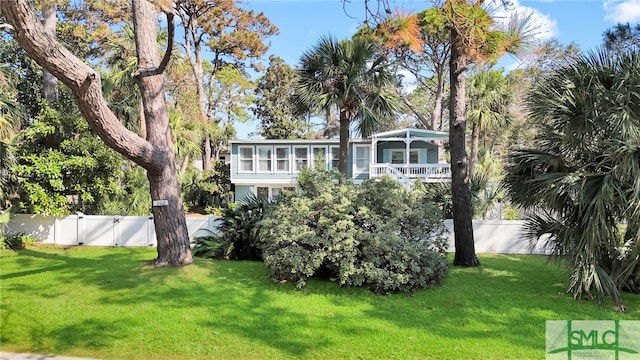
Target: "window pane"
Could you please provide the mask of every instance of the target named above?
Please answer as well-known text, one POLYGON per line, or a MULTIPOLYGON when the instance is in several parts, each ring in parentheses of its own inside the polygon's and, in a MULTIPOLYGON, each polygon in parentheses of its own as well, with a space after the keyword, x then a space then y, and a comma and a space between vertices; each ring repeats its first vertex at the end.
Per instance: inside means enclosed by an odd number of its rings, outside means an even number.
POLYGON ((294 148, 295 166, 295 170, 298 171, 307 166, 308 162, 307 157, 308 153, 308 149, 306 147, 304 148, 294 148))
POLYGON ((322 148, 313 148, 312 157, 312 163, 314 167, 320 166, 323 170, 326 166, 326 150, 323 146, 322 148))
POLYGON ((253 147, 239 147, 239 172, 253 172, 253 147))
POLYGON ((400 164, 404 163, 404 151, 391 151, 391 163, 394 164, 400 164))
POLYGON ((244 147, 239 149, 240 153, 240 157, 245 159, 248 158, 252 158, 253 149, 249 147, 244 147))
POLYGON ((411 164, 418 164, 419 162, 419 155, 418 151, 410 151, 410 159, 409 159, 411 164))
POLYGON ((335 168, 337 169, 339 165, 339 158, 340 156, 339 151, 339 147, 332 147, 331 154, 331 168, 335 168))
POLYGON ((274 188, 270 189, 272 190, 272 200, 276 198, 280 195, 282 189, 274 187, 274 188))
POLYGON ((281 172, 289 172, 289 148, 287 147, 285 148, 276 148, 276 159, 277 164, 276 167, 276 171, 281 172))
POLYGON ((355 166, 357 171, 362 172, 367 172, 369 167, 369 147, 359 146, 355 148, 355 166))
POLYGON ((252 161, 250 160, 241 160, 240 163, 240 170, 243 171, 252 171, 252 161))
POLYGON ((269 192, 269 188, 267 187, 258 187, 257 190, 257 197, 259 201, 268 201, 269 192))
POLYGON ((261 172, 271 172, 271 167, 272 169, 271 162, 272 148, 270 147, 258 147, 257 149, 258 161, 258 171, 261 172))

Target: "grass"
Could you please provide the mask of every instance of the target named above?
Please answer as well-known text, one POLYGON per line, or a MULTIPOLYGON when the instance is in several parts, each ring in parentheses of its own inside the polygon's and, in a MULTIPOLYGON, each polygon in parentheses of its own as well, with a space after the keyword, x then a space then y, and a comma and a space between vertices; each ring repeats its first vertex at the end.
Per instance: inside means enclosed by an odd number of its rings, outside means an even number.
POLYGON ((565 293, 567 273, 541 256, 481 255, 482 268, 452 268, 442 287, 417 292, 410 297, 403 294, 377 296, 364 289, 338 287, 334 282, 310 281, 304 290, 296 290, 292 283, 277 284, 270 281, 262 263, 198 260, 188 267, 154 269, 140 265, 155 256, 155 248, 68 248, 37 247, 17 252, 2 252, 0 267, 0 350, 12 352, 28 352, 92 357, 102 359, 500 359, 541 359, 545 357, 545 320, 572 319, 640 319, 640 297, 624 294, 629 312, 621 315, 609 305, 601 308, 594 302, 577 302, 565 293))

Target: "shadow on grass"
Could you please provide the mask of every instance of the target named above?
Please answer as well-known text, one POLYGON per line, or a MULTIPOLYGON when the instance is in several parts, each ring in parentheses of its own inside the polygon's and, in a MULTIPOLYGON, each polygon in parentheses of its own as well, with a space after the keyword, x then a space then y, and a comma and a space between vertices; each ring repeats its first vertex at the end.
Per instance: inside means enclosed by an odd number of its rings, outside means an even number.
MULTIPOLYGON (((577 306, 569 295, 562 295, 568 274, 553 264, 546 265, 543 257, 525 263, 520 256, 494 256, 480 258, 484 265, 479 268, 453 268, 441 287, 419 291, 409 298, 404 294, 377 296, 361 288, 341 288, 335 283, 324 281, 310 281, 304 290, 295 290, 293 284, 276 284, 270 281, 263 263, 196 260, 193 265, 179 268, 148 268, 141 265, 151 257, 151 250, 117 248, 86 251, 80 249, 26 249, 8 260, 14 265, 2 267, 2 289, 13 294, 11 299, 36 295, 45 299, 59 297, 68 302, 68 291, 78 291, 84 307, 99 306, 114 312, 98 315, 86 309, 78 317, 48 326, 38 324, 37 311, 30 314, 29 347, 34 351, 51 349, 62 352, 79 348, 107 351, 115 347, 119 339, 138 336, 144 346, 155 347, 152 351, 172 353, 168 339, 178 335, 163 332, 168 320, 196 324, 180 327, 191 342, 224 349, 222 353, 233 354, 234 346, 250 347, 261 344, 273 351, 272 357, 290 357, 303 358, 317 353, 317 349, 339 346, 339 335, 368 338, 380 336, 385 330, 362 320, 368 318, 379 320, 395 328, 406 329, 421 336, 471 340, 490 344, 513 343, 544 356, 544 320, 612 317, 612 313, 596 312, 584 313, 585 306, 577 306), (282 303, 283 294, 293 294, 313 304, 312 300, 319 297, 341 311, 355 304, 360 308, 359 317, 350 318, 346 311, 330 313, 325 308, 307 309, 282 303), (338 331, 320 331, 322 327, 329 327, 338 331), (241 343, 232 343, 234 338, 246 339, 241 343)), ((0 340, 3 344, 24 343, 24 339, 16 339, 19 334, 11 332, 7 324, 18 321, 20 303, 2 300, 2 322, 0 340)), ((196 350, 181 349, 184 358, 204 356, 196 350)), ((503 356, 517 358, 518 353, 503 356)), ((427 343, 416 346, 428 347, 427 343)))

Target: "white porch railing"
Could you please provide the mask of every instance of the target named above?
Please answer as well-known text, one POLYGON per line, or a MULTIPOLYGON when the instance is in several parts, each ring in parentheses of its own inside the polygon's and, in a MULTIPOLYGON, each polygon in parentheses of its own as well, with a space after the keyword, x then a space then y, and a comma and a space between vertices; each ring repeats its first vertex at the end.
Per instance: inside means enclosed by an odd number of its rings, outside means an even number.
POLYGON ((451 169, 450 164, 397 164, 384 163, 380 164, 370 164, 370 178, 380 177, 385 175, 389 175, 402 182, 409 180, 421 179, 425 182, 436 182, 447 181, 451 179, 451 169))

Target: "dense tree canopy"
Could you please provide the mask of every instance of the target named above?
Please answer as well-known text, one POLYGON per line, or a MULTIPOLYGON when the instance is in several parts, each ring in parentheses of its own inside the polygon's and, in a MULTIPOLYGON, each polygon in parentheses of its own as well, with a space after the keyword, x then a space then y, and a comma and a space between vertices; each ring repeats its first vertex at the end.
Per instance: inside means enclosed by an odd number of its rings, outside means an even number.
POLYGON ((298 75, 295 68, 285 63, 284 60, 276 56, 269 57, 269 65, 264 75, 259 79, 256 90, 257 98, 253 110, 255 115, 261 122, 261 135, 268 139, 293 139, 304 138, 309 129, 295 105, 295 86, 298 80, 298 75))

